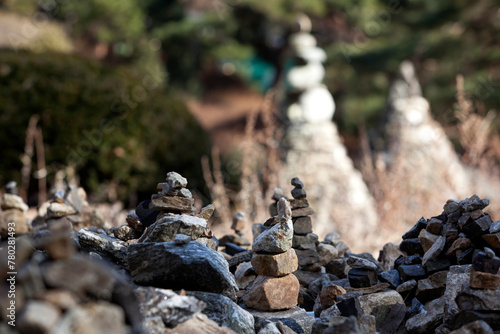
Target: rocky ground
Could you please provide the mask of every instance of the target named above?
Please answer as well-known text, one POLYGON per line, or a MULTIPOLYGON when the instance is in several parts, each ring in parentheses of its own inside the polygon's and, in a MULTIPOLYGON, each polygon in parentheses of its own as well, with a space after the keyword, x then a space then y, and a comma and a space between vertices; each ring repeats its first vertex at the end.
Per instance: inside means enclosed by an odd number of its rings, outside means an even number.
POLYGON ((215 209, 211 204, 197 213, 185 178, 172 171, 153 196, 129 213, 123 225, 107 229, 102 217, 86 202, 85 191, 70 187, 54 192, 51 200, 40 207, 36 218, 28 222, 26 218, 27 207, 16 193, 15 185, 10 184, 3 195, 0 214, 1 254, 1 333, 332 333, 500 333, 500 221, 496 221, 485 211, 490 201, 474 195, 461 201, 447 200, 440 215, 421 219, 403 236, 400 245, 386 243, 376 260, 370 253, 353 254, 337 233, 329 233, 322 242, 312 230, 313 209, 309 205, 303 182, 293 177, 290 198, 277 188, 270 209, 270 217, 264 224, 253 224, 253 244, 243 232, 246 219, 241 212, 234 217, 234 233, 217 239, 210 230, 208 222, 215 209), (9 246, 15 246, 15 257, 11 254, 9 246))

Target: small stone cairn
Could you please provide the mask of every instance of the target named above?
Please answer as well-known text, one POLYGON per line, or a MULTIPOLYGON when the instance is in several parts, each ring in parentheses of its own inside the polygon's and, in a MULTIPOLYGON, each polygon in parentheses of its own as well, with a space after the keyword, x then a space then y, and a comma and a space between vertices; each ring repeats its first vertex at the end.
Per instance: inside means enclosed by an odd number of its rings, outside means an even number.
POLYGON ((293 237, 293 224, 291 219, 292 213, 290 206, 285 198, 280 198, 277 205, 278 210, 278 214, 274 225, 260 234, 255 240, 252 246, 254 254, 251 260, 252 265, 258 276, 251 287, 243 297, 243 303, 249 308, 264 311, 274 311, 290 309, 297 305, 298 296, 300 284, 297 278, 292 273, 298 268, 298 261, 295 251, 292 247, 293 237))
POLYGON ((6 187, 6 193, 3 194, 1 199, 0 224, 0 235, 2 239, 6 239, 11 231, 18 235, 27 233, 29 230, 29 225, 27 224, 26 213, 28 210, 28 206, 23 201, 21 197, 17 195, 17 186, 15 182, 9 182, 6 187), (14 224, 8 224, 13 222, 14 224), (11 228, 9 232, 9 226, 11 228))
MULTIPOLYGON (((322 270, 320 268, 338 256, 338 250, 333 246, 327 243, 320 243, 317 235, 313 233, 311 215, 314 215, 314 209, 310 208, 303 182, 297 177, 291 178, 291 185, 295 187, 291 192, 293 199, 289 200, 294 232, 292 246, 294 248, 298 258, 298 263, 301 270, 317 272, 322 270)), ((286 198, 281 189, 277 188, 273 197, 276 202, 281 198, 286 198)), ((270 213, 276 215, 276 203, 270 205, 270 213)), ((274 222, 270 219, 264 225, 266 226, 274 222)))
MULTIPOLYGON (((244 232, 246 221, 245 213, 240 211, 233 216, 233 222, 231 227, 235 232, 232 234, 226 235, 219 240, 219 245, 228 247, 227 243, 233 244, 240 247, 247 247, 251 245, 250 241, 244 236, 244 232)), ((230 247, 233 245, 229 245, 230 247)))

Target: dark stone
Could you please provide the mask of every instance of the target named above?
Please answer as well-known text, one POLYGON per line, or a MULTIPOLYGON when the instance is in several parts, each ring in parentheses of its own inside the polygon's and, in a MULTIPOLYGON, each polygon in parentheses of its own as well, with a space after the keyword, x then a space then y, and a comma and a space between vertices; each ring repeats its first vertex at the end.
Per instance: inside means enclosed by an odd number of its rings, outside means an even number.
POLYGON ((417 223, 407 232, 402 236, 403 240, 417 238, 419 234, 422 229, 426 228, 427 224, 427 222, 425 218, 421 217, 417 223))
POLYGON ((239 246, 235 244, 231 243, 226 243, 225 246, 225 252, 230 255, 233 255, 246 251, 246 249, 239 246))
POLYGON ((426 230, 431 233, 436 235, 440 235, 443 225, 443 221, 442 221, 439 219, 435 218, 431 218, 427 224, 426 230))
POLYGON ((307 194, 305 190, 300 188, 294 188, 291 192, 293 198, 296 199, 301 199, 306 198, 307 194))
POLYGON ((446 224, 451 224, 455 225, 459 222, 458 221, 462 215, 463 214, 459 211, 454 211, 456 212, 449 213, 447 216, 446 224))
POLYGON ((427 279, 418 280, 418 284, 416 293, 416 297, 420 302, 425 303, 432 300, 440 297, 444 292, 445 288, 445 284, 441 284, 433 281, 427 278, 427 279))
POLYGON ((382 324, 378 330, 378 332, 383 333, 394 333, 402 323, 405 317, 406 313, 406 305, 399 303, 395 303, 392 307, 384 322, 382 324))
POLYGON ((339 278, 345 278, 346 276, 345 272, 346 264, 346 259, 344 258, 339 258, 332 261, 325 265, 325 269, 327 273, 331 273, 339 278))
POLYGON ((299 267, 300 266, 305 266, 316 263, 317 262, 321 260, 320 256, 316 250, 316 248, 313 248, 304 250, 295 249, 295 250, 298 260, 299 267))
POLYGON ((346 333, 353 334, 362 334, 362 333, 359 328, 357 323, 357 319, 354 317, 349 317, 342 321, 337 322, 330 324, 328 328, 322 332, 324 333, 322 334, 339 334, 346 333))
POLYGON ((151 200, 146 200, 144 201, 139 203, 136 209, 136 213, 144 227, 147 227, 151 225, 155 222, 157 217, 160 212, 157 210, 151 210, 149 207, 151 200))
POLYGON ((354 288, 358 288, 369 287, 377 283, 377 275, 375 271, 363 269, 351 269, 348 273, 348 277, 350 285, 354 288))
POLYGON ((415 255, 413 254, 423 255, 424 251, 422 247, 418 238, 412 238, 410 239, 404 239, 400 244, 399 249, 409 255, 415 255))
POLYGON ((127 249, 124 242, 120 239, 90 231, 86 229, 81 229, 78 233, 78 241, 80 248, 88 252, 94 252, 100 255, 101 257, 119 265, 122 269, 128 269, 127 256, 127 249))
POLYGON ((312 327, 315 320, 314 317, 306 313, 306 311, 298 307, 293 308, 288 310, 283 311, 269 312, 258 311, 249 309, 248 311, 254 316, 256 325, 263 319, 271 321, 275 323, 281 322, 289 327, 298 334, 305 333, 311 333, 312 327))
POLYGON ((469 198, 466 199, 461 201, 460 204, 461 209, 465 212, 469 212, 477 210, 481 210, 485 208, 485 207, 489 205, 489 199, 485 198, 486 199, 481 199, 475 194, 469 198))
POLYGON ((462 231, 469 239, 473 239, 482 235, 485 234, 489 233, 489 228, 492 222, 490 216, 486 215, 474 221, 471 221, 467 223, 462 227, 462 231))
POLYGON ((400 285, 401 281, 399 272, 395 269, 391 269, 393 270, 384 271, 378 274, 380 281, 386 282, 390 284, 392 288, 396 288, 400 285))
POLYGON ((219 294, 196 291, 189 291, 185 293, 189 296, 193 296, 206 303, 207 307, 202 312, 210 319, 222 326, 230 328, 237 333, 248 334, 254 334, 254 320, 253 316, 228 298, 219 294))
POLYGON ((413 279, 418 280, 426 277, 426 272, 424 268, 421 264, 416 264, 412 265, 403 265, 399 266, 398 270, 400 274, 400 276, 403 281, 407 281, 413 279))
POLYGON ((457 329, 469 323, 480 320, 484 321, 495 331, 500 331, 500 312, 483 312, 468 310, 464 310, 466 311, 461 311, 456 314, 451 320, 451 329, 457 329))
POLYGON ((413 298, 411 301, 411 305, 408 309, 406 313, 407 313, 407 318, 410 318, 416 315, 417 314, 421 313, 424 308, 424 306, 417 298, 413 298))
POLYGON ((315 301, 313 297, 308 293, 304 291, 302 290, 303 289, 299 290, 299 295, 298 299, 299 301, 298 306, 304 309, 309 312, 314 310, 313 309, 315 301))
POLYGON ((304 186, 303 182, 297 177, 295 177, 291 179, 291 185, 295 186, 294 187, 302 189, 304 186))
POLYGON ((18 191, 17 184, 15 181, 9 181, 5 187, 5 189, 6 193, 11 194, 18 195, 18 191))
POLYGON ((425 264, 425 268, 427 272, 429 275, 440 271, 447 270, 450 268, 451 264, 450 260, 447 258, 437 258, 439 259, 433 261, 429 261, 425 264))
POLYGON ((395 260, 394 265, 394 269, 399 269, 397 268, 401 265, 406 265, 421 264, 422 262, 422 257, 418 255, 405 256, 401 255, 395 260))
POLYGON ((472 257, 474 253, 475 249, 474 247, 471 247, 461 253, 457 258, 457 263, 460 265, 471 264, 472 262, 472 257))
POLYGON ((295 218, 293 219, 294 233, 297 234, 301 235, 305 235, 309 233, 312 233, 312 222, 311 217, 307 216, 305 217, 301 217, 295 218))
POLYGON ((479 252, 473 257, 472 262, 473 268, 478 271, 486 272, 488 273, 497 274, 500 267, 500 258, 496 256, 492 258, 488 257, 486 253, 482 252, 479 252))
POLYGON ((230 273, 227 261, 217 252, 194 241, 192 241, 184 245, 180 246, 172 242, 154 243, 138 243, 130 245, 128 251, 128 261, 132 278, 136 284, 153 286, 161 288, 195 290, 218 293, 235 300, 238 289, 234 276, 230 273))
POLYGON ((357 291, 353 291, 337 297, 338 301, 336 305, 340 312, 342 316, 347 316, 345 317, 353 316, 357 317, 363 314, 362 308, 358 299, 358 297, 362 295, 362 293, 357 291))

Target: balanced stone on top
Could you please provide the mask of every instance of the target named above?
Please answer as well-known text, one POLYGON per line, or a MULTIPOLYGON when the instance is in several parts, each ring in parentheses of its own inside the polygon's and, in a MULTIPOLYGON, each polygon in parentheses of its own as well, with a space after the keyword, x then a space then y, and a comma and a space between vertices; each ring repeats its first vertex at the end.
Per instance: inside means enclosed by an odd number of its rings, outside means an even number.
POLYGON ((171 189, 178 189, 185 188, 187 185, 187 179, 183 177, 179 174, 175 172, 168 172, 167 175, 166 180, 171 189))
POLYGON ((306 192, 303 188, 304 186, 303 182, 297 177, 293 177, 291 181, 291 184, 295 187, 291 192, 293 198, 299 200, 297 199, 302 199, 306 198, 306 192))
POLYGON ((277 187, 276 187, 272 196, 272 199, 277 202, 278 201, 282 198, 287 198, 282 189, 277 187))
POLYGON ((254 241, 252 248, 255 252, 276 253, 280 253, 288 251, 292 247, 293 231, 293 226, 291 218, 291 209, 286 199, 281 198, 278 203, 279 223, 261 233, 254 241))

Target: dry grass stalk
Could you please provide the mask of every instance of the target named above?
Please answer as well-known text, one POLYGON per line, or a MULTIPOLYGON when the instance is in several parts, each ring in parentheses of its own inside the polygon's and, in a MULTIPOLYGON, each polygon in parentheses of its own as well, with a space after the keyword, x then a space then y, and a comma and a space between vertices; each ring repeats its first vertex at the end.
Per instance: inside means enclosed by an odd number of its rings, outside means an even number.
POLYGON ((458 126, 461 146, 465 149, 462 158, 462 162, 467 165, 475 167, 481 165, 482 156, 488 148, 488 140, 490 133, 490 127, 496 115, 492 110, 488 111, 484 117, 474 111, 474 107, 472 101, 468 98, 464 88, 464 79, 462 75, 457 75, 456 80, 456 86, 457 92, 456 97, 457 101, 455 115, 459 121, 458 126))

